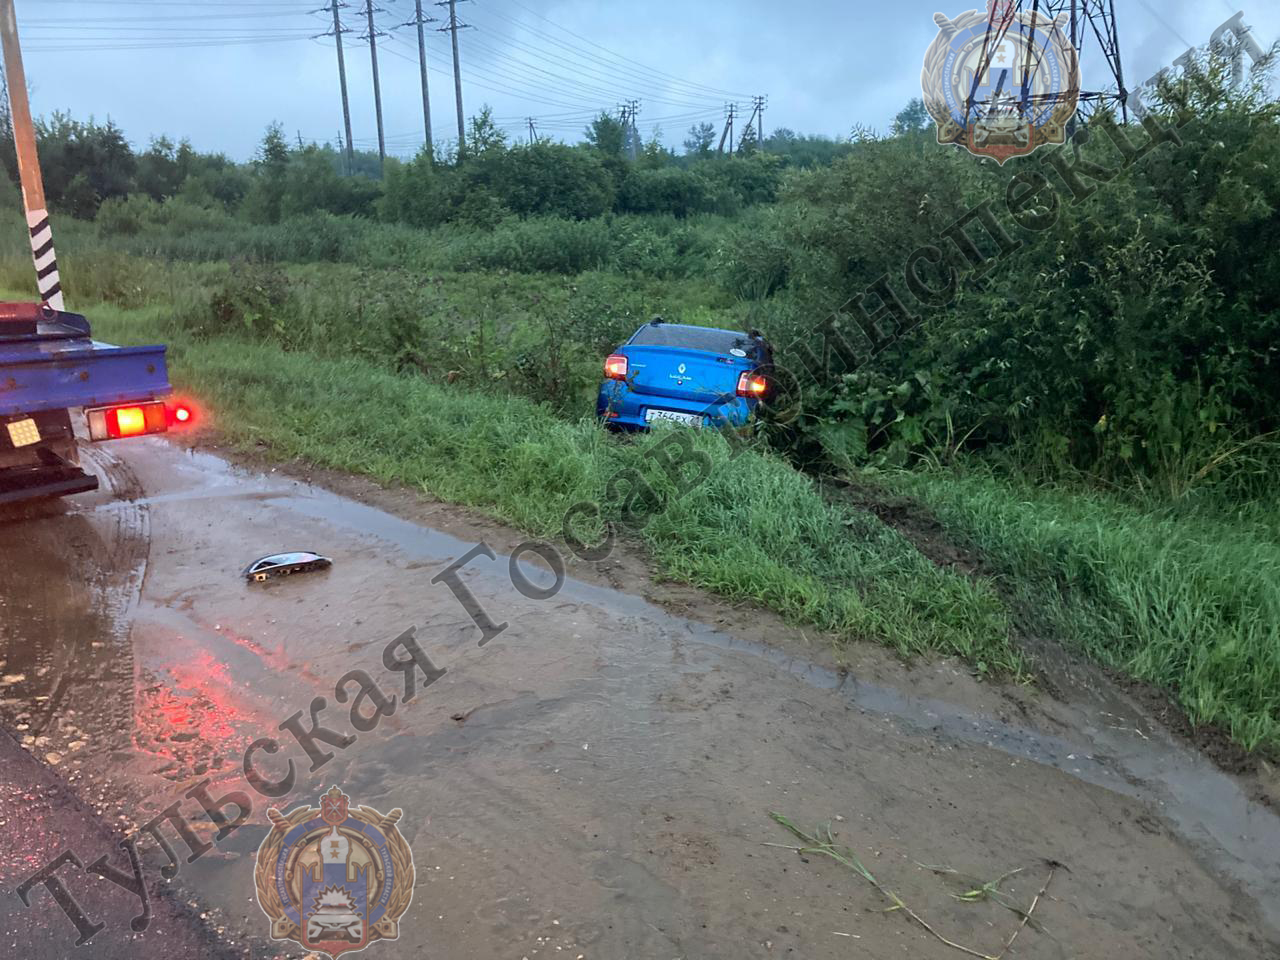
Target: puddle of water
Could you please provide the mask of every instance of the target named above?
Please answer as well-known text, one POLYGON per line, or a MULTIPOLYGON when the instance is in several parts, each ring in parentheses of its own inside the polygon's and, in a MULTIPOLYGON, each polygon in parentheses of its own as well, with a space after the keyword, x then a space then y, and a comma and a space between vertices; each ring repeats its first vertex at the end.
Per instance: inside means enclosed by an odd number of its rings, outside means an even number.
POLYGON ((10 721, 11 729, 41 757, 54 753, 64 757, 96 740, 99 749, 110 749, 129 726, 129 696, 133 675, 129 628, 145 570, 149 535, 147 510, 124 501, 107 521, 92 517, 68 504, 44 504, 3 518, 3 534, 13 559, 0 565, 0 714, 10 721), (68 582, 80 585, 76 591, 65 590, 68 582))
MULTIPOLYGON (((706 625, 675 616, 641 598, 569 579, 557 599, 576 601, 652 624, 664 637, 760 659, 815 688, 833 692, 864 711, 893 718, 909 729, 999 751, 1022 760, 1054 768, 1077 779, 1153 805, 1204 854, 1211 866, 1239 883, 1257 899, 1268 921, 1280 930, 1280 818, 1264 806, 1251 802, 1236 781, 1195 752, 1156 731, 1147 740, 1130 729, 1116 729, 1100 717, 1101 707, 1074 704, 1082 723, 1075 741, 1010 724, 937 699, 924 698, 833 671, 769 646, 730 636, 706 625)), ((145 502, 170 502, 226 495, 228 488, 251 482, 256 490, 247 496, 276 502, 302 515, 353 530, 395 546, 406 556, 440 568, 470 550, 473 544, 325 491, 246 471, 208 454, 192 452, 181 458, 166 457, 188 473, 190 488, 145 502)), ((477 563, 467 568, 463 575, 490 581, 506 581, 506 557, 500 555, 498 563, 477 563)), ((98 510, 119 509, 118 505, 102 505, 98 510)))

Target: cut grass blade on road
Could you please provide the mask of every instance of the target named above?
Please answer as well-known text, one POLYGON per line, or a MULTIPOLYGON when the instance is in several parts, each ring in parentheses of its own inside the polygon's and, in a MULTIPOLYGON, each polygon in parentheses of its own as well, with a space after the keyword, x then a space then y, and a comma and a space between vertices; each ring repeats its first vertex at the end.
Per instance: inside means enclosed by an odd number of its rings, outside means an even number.
MULTIPOLYGON (((873 887, 892 905, 886 912, 900 911, 937 940, 948 947, 979 960, 1002 960, 1024 927, 1033 921, 1032 914, 1053 878, 1057 865, 1052 866, 1041 892, 1028 910, 1024 911, 1000 899, 1000 903, 1013 911, 1021 918, 1021 922, 1006 942, 1000 954, 993 956, 951 940, 944 936, 903 901, 899 895, 872 874, 851 848, 837 844, 829 823, 812 834, 807 833, 782 814, 772 811, 769 816, 805 845, 797 846, 769 843, 765 845, 791 850, 802 856, 808 854, 828 857, 855 873, 873 887)), ((958 899, 977 903, 999 885, 1000 881, 995 881, 958 899)), ((1013 874, 1008 872, 1001 881, 1013 874)))

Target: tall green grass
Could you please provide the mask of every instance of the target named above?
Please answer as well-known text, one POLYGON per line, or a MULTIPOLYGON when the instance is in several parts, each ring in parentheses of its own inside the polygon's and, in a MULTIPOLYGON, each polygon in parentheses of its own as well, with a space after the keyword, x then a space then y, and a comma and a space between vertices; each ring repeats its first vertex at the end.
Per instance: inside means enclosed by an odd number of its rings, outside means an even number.
MULTIPOLYGON (((165 335, 199 339, 229 335, 329 357, 356 357, 400 371, 486 388, 495 386, 552 402, 564 411, 590 409, 603 357, 657 313, 670 320, 729 326, 745 324, 729 295, 702 279, 666 279, 591 270, 571 277, 548 273, 489 270, 416 270, 401 266, 376 267, 351 263, 280 263, 262 259, 180 262, 132 254, 92 234, 92 225, 75 224, 59 264, 69 307, 101 302, 128 309, 157 305, 166 307, 165 335)), ((29 249, 0 240, 0 286, 35 297, 29 249)), ((453 242, 468 243, 465 234, 453 242)))
POLYGON ((1246 749, 1280 746, 1280 511, 1255 510, 1233 516, 1226 512, 1150 507, 1086 489, 1058 489, 1007 480, 976 469, 891 474, 890 486, 923 500, 953 537, 976 549, 1008 578, 1026 608, 1060 639, 1103 664, 1172 692, 1196 723, 1221 725, 1246 749))
MULTIPOLYGON (((660 506, 633 536, 648 547, 665 575, 773 609, 794 621, 831 632, 839 641, 870 640, 890 645, 905 654, 939 652, 964 657, 985 671, 1017 673, 1021 665, 1001 603, 989 587, 939 569, 871 515, 828 506, 811 480, 764 450, 735 448, 717 434, 680 433, 709 465, 708 479, 682 496, 654 459, 655 448, 674 441, 668 433, 621 440, 605 433, 592 419, 561 420, 546 407, 501 391, 475 391, 399 374, 358 359, 335 359, 222 336, 199 342, 176 336, 160 308, 127 311, 103 305, 91 311, 97 335, 121 343, 169 338, 172 379, 210 411, 215 425, 234 444, 285 460, 296 458, 388 482, 412 485, 442 500, 474 507, 534 535, 558 540, 569 508, 582 501, 598 503, 604 519, 620 523, 627 486, 610 483, 624 471, 635 471, 656 492, 660 506)), ((604 532, 577 519, 572 532, 587 542, 604 532)))
MULTIPOLYGON (((240 260, 266 264, 347 264, 375 270, 396 269, 417 272, 502 271, 573 276, 586 271, 605 270, 635 278, 678 279, 708 276, 716 248, 727 236, 733 220, 711 214, 684 219, 658 215, 608 215, 588 220, 569 220, 546 217, 523 220, 512 217, 489 229, 452 224, 430 230, 362 218, 319 212, 292 217, 275 224, 256 224, 238 216, 175 199, 161 204, 144 197, 106 203, 94 223, 61 216, 54 223, 61 253, 74 257, 101 250, 164 262, 221 263, 240 260)), ((0 210, 0 255, 20 259, 24 234, 19 213, 0 210)))

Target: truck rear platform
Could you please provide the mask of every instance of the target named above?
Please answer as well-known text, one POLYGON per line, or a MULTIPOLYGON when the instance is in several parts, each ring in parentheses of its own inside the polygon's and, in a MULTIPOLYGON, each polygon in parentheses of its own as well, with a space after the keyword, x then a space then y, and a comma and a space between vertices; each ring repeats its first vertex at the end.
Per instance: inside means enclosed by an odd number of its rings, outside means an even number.
POLYGON ((97 479, 79 469, 78 439, 104 439, 163 431, 168 424, 157 411, 159 399, 171 393, 163 346, 118 347, 93 340, 88 322, 83 316, 26 303, 0 305, 0 503, 81 492, 97 488, 97 479), (77 438, 76 424, 85 410, 97 413, 96 428, 77 438))

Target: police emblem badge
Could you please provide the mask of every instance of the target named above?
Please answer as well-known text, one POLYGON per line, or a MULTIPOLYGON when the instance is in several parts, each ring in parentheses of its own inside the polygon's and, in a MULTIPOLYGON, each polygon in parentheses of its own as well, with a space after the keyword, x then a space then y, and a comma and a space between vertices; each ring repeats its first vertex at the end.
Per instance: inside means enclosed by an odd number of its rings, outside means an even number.
POLYGON ((1078 53, 1062 30, 1070 15, 1064 12, 1053 18, 1039 9, 1019 10, 1016 0, 989 0, 986 12, 970 10, 952 21, 939 12, 934 18, 941 30, 926 54, 921 77, 925 106, 937 125, 938 143, 960 145, 975 155, 991 157, 1002 165, 1012 157, 1029 154, 1041 145, 1065 142, 1067 126, 1077 111, 1081 84, 1078 53))
POLYGON ((359 951, 378 940, 399 938, 399 921, 410 905, 414 887, 412 852, 396 826, 403 813, 398 808, 385 815, 365 805, 352 810, 349 798, 335 786, 320 798, 320 808, 301 805, 286 815, 273 808, 267 812, 273 827, 258 850, 255 878, 259 904, 270 920, 272 939, 297 941, 302 947, 337 957, 342 953, 359 951))

